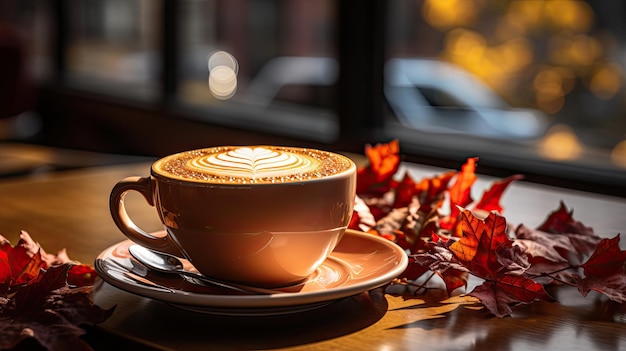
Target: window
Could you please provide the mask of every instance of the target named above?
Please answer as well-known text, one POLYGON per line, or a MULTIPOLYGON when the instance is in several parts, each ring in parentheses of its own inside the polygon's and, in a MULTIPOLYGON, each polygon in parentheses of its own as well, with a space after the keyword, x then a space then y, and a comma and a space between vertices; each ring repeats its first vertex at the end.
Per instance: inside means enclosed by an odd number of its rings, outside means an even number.
POLYGON ((159 76, 163 62, 159 55, 160 38, 159 33, 159 2, 147 0, 68 0, 64 8, 67 13, 66 33, 67 47, 64 52, 65 72, 65 79, 75 86, 94 91, 126 96, 144 100, 155 100, 159 93, 159 76))
POLYGON ((338 121, 333 109, 333 87, 336 83, 338 74, 334 36, 334 25, 336 21, 333 1, 310 1, 306 0, 286 1, 271 1, 186 0, 178 2, 178 35, 179 39, 177 97, 187 108, 237 111, 235 118, 231 112, 221 116, 198 113, 198 118, 211 121, 218 119, 220 123, 235 126, 252 126, 263 131, 275 131, 296 136, 331 142, 338 138, 338 121))
MULTIPOLYGON (((108 104, 129 106, 173 124, 189 121, 220 133, 242 131, 252 135, 270 135, 278 140, 338 150, 362 152, 364 144, 399 139, 406 160, 455 168, 468 157, 479 156, 482 171, 498 175, 521 173, 531 180, 615 194, 626 194, 626 101, 624 53, 626 36, 623 25, 626 5, 614 0, 521 0, 499 1, 469 0, 375 0, 357 5, 343 1, 277 0, 49 0, 50 6, 38 6, 36 20, 55 24, 59 40, 49 39, 53 52, 53 87, 83 92, 84 101, 113 96, 108 104)), ((110 122, 109 135, 121 134, 118 122, 110 122)), ((29 13, 28 6, 22 5, 18 13, 29 13)), ((104 113, 98 129, 107 125, 104 113)), ((223 139, 244 142, 247 138, 223 139)))
POLYGON ((621 54, 624 48, 623 22, 626 6, 609 1, 556 0, 519 0, 500 2, 455 0, 394 0, 389 2, 387 41, 385 89, 391 112, 386 117, 384 135, 390 137, 397 135, 417 153, 446 158, 477 156, 487 165, 519 170, 525 173, 549 174, 580 179, 604 178, 623 183, 626 166, 626 135, 624 74, 625 64, 621 54), (450 104, 454 101, 442 101, 441 91, 451 94, 467 108, 462 119, 450 121, 450 109, 432 108, 450 104), (411 86, 416 88, 411 92, 401 90, 411 86))

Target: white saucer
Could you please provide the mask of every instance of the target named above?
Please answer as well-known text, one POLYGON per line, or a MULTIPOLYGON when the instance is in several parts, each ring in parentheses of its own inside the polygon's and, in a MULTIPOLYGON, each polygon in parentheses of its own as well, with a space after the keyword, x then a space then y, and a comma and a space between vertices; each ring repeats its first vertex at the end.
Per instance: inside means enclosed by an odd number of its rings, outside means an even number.
MULTIPOLYGON (((226 315, 272 315, 301 312, 321 307, 341 298, 355 295, 388 283, 404 271, 408 263, 407 255, 399 246, 381 237, 352 230, 347 230, 340 242, 327 260, 304 283, 282 289, 280 293, 269 295, 244 295, 229 290, 196 285, 176 275, 166 275, 150 272, 129 255, 127 248, 133 243, 128 239, 106 249, 96 259, 94 265, 97 272, 104 281, 116 287, 141 296, 166 302, 190 311, 226 315)), ((188 261, 183 260, 187 269, 194 269, 188 261)))

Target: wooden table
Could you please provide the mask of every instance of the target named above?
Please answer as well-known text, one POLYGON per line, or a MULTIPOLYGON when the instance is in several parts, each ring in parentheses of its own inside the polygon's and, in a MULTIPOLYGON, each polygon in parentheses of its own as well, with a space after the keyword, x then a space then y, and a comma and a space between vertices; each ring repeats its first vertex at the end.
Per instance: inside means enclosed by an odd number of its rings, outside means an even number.
MULTIPOLYGON (((341 300, 320 309, 288 316, 270 317, 220 317, 185 311, 164 303, 130 294, 101 282, 96 285, 96 303, 104 308, 118 305, 112 317, 87 333, 87 340, 98 349, 151 349, 210 350, 229 349, 413 350, 626 350, 626 307, 609 301, 601 295, 592 293, 584 299, 574 288, 562 288, 551 292, 559 299, 559 303, 538 302, 516 308, 512 317, 499 319, 474 305, 464 305, 455 300, 444 301, 445 296, 436 293, 407 300, 387 294, 378 289, 341 300)), ((126 238, 117 230, 110 217, 108 207, 109 191, 118 180, 131 175, 148 175, 148 163, 39 174, 35 176, 0 180, 0 233, 16 244, 20 229, 26 230, 50 253, 67 247, 69 257, 90 264, 101 251, 126 238)), ((541 223, 549 212, 557 208, 561 200, 574 211, 574 217, 594 229, 600 235, 609 237, 626 232, 626 200, 517 182, 512 185, 502 198, 508 223, 523 223, 533 227, 541 223)), ((161 229, 155 213, 139 197, 132 193, 128 195, 129 210, 137 222, 147 230, 161 229)), ((438 173, 443 170, 416 166, 408 166, 416 179, 438 173)), ((474 188, 477 197, 492 179, 482 178, 474 188)))

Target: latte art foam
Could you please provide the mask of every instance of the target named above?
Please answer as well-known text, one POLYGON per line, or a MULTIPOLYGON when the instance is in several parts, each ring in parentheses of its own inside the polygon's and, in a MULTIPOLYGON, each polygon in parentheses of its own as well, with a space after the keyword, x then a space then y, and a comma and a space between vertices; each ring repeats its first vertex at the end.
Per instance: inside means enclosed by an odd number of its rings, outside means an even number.
POLYGON ((161 174, 171 178, 201 182, 243 184, 252 183, 262 183, 293 182, 321 178, 340 173, 349 169, 353 166, 352 162, 343 156, 319 150, 269 146, 255 146, 251 147, 219 147, 189 151, 165 157, 154 164, 153 169, 157 174, 161 174))
POLYGON ((188 163, 189 169, 198 172, 235 178, 243 177, 253 179, 267 177, 279 177, 291 174, 295 172, 304 173, 312 171, 319 167, 320 161, 307 155, 271 150, 262 147, 250 148, 246 147, 236 149, 225 153, 221 153, 192 159, 188 163))

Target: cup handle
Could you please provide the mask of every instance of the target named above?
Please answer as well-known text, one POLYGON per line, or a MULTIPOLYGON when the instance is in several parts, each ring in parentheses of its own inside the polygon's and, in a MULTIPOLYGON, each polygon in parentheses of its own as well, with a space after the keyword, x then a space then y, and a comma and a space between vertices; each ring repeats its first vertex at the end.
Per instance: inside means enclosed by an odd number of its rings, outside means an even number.
POLYGON ((179 257, 184 257, 184 255, 169 235, 162 236, 155 236, 145 231, 137 226, 130 217, 126 211, 124 199, 128 191, 137 191, 143 196, 150 206, 154 207, 154 203, 152 187, 152 179, 149 177, 144 177, 132 176, 124 179, 118 182, 112 189, 109 202, 111 215, 115 223, 122 233, 134 242, 150 249, 175 255, 179 257))

